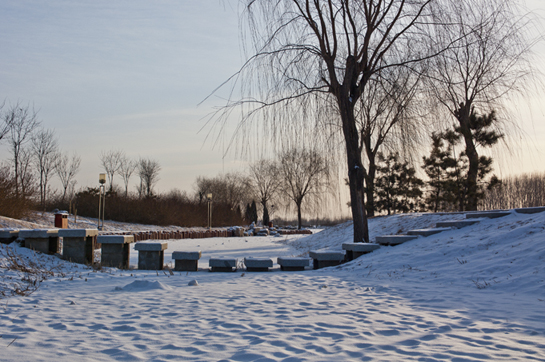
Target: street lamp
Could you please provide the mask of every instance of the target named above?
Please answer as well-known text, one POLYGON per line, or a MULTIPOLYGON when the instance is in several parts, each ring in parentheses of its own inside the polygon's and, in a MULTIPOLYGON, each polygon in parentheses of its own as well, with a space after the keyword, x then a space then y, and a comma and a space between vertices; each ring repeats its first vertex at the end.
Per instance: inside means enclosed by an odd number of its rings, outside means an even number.
POLYGON ((98 224, 97 228, 100 230, 103 230, 104 224, 104 220, 105 198, 105 192, 106 174, 104 173, 100 173, 99 176, 99 184, 100 182, 99 191, 99 205, 98 220, 98 224))
POLYGON ((208 227, 209 231, 211 229, 212 219, 212 193, 208 193, 206 196, 208 204, 208 227))

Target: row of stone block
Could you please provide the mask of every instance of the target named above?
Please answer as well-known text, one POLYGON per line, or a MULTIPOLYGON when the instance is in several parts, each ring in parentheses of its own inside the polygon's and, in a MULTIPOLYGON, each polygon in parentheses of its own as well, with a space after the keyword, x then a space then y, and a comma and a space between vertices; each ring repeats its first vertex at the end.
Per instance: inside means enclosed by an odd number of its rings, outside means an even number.
POLYGON ((19 239, 25 247, 31 249, 48 254, 55 254, 60 252, 60 238, 63 237, 63 256, 65 259, 80 263, 92 263, 92 256, 96 243, 96 238, 98 234, 98 230, 94 229, 25 229, 21 230, 0 230, 0 240, 4 243, 9 243, 19 239))

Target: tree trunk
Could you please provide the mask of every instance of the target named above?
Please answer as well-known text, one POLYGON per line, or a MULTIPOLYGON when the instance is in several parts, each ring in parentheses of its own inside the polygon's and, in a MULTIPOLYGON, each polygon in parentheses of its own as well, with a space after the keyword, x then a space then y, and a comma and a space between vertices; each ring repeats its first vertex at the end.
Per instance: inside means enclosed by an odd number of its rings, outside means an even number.
POLYGON ((474 142, 469 123, 471 108, 471 103, 468 102, 465 106, 463 104, 458 111, 458 119, 460 127, 460 132, 465 140, 465 150, 469 163, 469 167, 466 182, 466 195, 465 210, 459 210, 462 211, 473 211, 477 210, 478 199, 477 194, 477 183, 479 164, 479 157, 474 142))
POLYGON ((352 98, 348 96, 348 92, 341 94, 337 97, 343 126, 343 134, 345 139, 349 182, 351 206, 353 220, 354 236, 354 243, 363 242, 369 242, 369 233, 366 213, 364 201, 364 177, 365 171, 361 157, 361 150, 359 147, 359 137, 354 116, 354 110, 352 98))
POLYGON ((297 202, 296 201, 297 209, 298 226, 298 230, 301 230, 302 226, 302 219, 301 208, 302 200, 297 202))
POLYGON ((372 217, 375 215, 375 209, 376 209, 374 197, 375 195, 375 189, 376 167, 375 157, 368 157, 369 162, 369 166, 366 174, 365 175, 365 182, 366 206, 367 216, 372 217))

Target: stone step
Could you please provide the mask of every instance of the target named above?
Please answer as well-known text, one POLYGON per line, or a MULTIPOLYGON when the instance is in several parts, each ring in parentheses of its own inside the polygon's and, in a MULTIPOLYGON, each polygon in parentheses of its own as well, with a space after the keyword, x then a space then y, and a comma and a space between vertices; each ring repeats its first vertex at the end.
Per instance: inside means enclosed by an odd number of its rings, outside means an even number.
POLYGON ((213 257, 209 259, 209 267, 212 272, 232 272, 237 270, 238 258, 222 257, 213 257))
POLYGON ((272 259, 268 258, 263 258, 247 257, 245 258, 244 259, 244 263, 246 267, 246 270, 250 272, 265 271, 269 271, 269 268, 272 268, 273 264, 273 263, 272 259))
POLYGON ((440 228, 434 228, 409 230, 407 235, 417 235, 426 237, 429 236, 442 232, 452 230, 452 228, 450 227, 444 227, 440 228))
POLYGON ((480 220, 454 220, 450 221, 446 221, 438 222, 436 223, 436 227, 441 228, 445 228, 450 227, 457 228, 457 229, 472 225, 480 222, 478 221, 480 220))
POLYGON ((313 265, 314 269, 320 269, 326 267, 339 265, 344 262, 345 256, 345 251, 327 250, 319 250, 317 251, 310 251, 309 255, 313 260, 313 265))
POLYGON ((518 213, 528 214, 532 214, 536 213, 545 212, 545 206, 541 206, 543 207, 537 207, 519 208, 518 208, 514 210, 518 213))
POLYGON ((375 250, 380 248, 380 245, 375 243, 343 243, 342 246, 343 250, 346 250, 346 259, 349 261, 353 260, 363 255, 371 252, 375 250))
POLYGON ((376 239, 376 243, 381 245, 392 246, 401 244, 414 239, 418 238, 418 236, 414 235, 385 235, 383 236, 377 236, 376 239))
POLYGON ((481 218, 490 218, 490 219, 502 217, 510 215, 512 213, 509 211, 485 211, 481 212, 477 212, 467 213, 466 215, 466 219, 481 218))
POLYGON ((301 271, 305 269, 305 267, 309 266, 310 264, 310 260, 309 258, 299 257, 278 257, 277 262, 280 266, 282 271, 301 271))

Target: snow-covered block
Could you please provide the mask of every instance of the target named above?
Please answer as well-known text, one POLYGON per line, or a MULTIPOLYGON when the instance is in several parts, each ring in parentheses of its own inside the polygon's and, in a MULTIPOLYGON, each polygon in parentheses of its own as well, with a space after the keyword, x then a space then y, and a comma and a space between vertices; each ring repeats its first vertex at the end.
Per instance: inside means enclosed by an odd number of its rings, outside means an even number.
POLYGON ((18 238, 19 234, 19 230, 17 229, 0 229, 0 243, 8 244, 14 241, 18 238))
POLYGON ((70 261, 83 264, 92 264, 95 246, 95 240, 98 233, 98 229, 60 229, 58 232, 59 237, 63 237, 63 258, 70 261))
POLYGON ((198 271, 198 261, 202 255, 201 250, 197 251, 174 251, 172 254, 172 259, 175 260, 175 266, 174 271, 198 271))
POLYGON ((444 227, 453 227, 458 229, 461 228, 473 225, 480 222, 478 221, 480 220, 454 220, 450 221, 447 221, 437 222, 435 226, 439 228, 444 227))
POLYGON ((52 254, 58 253, 60 245, 58 235, 58 229, 31 229, 29 230, 20 230, 19 234, 19 238, 24 239, 24 247, 45 253, 52 254))
POLYGON ((168 242, 164 241, 160 242, 139 242, 135 244, 135 250, 142 251, 163 251, 168 248, 168 242))
POLYGON ((343 243, 342 246, 343 250, 346 250, 346 260, 350 261, 363 255, 371 252, 375 250, 380 248, 380 245, 375 243, 343 243))
POLYGON ((139 250, 138 263, 138 269, 145 270, 162 270, 164 262, 164 250, 168 248, 168 244, 165 240, 161 242, 140 242, 135 244, 135 250, 139 250))
POLYGON ((442 228, 417 229, 407 231, 408 235, 417 235, 426 237, 429 236, 442 232, 452 230, 452 228, 450 227, 444 227, 442 228))
POLYGON ((305 267, 309 266, 310 264, 310 260, 309 258, 299 257, 278 257, 277 262, 280 266, 282 271, 301 271, 305 269, 305 267))
POLYGON ((518 208, 514 210, 518 213, 528 214, 532 214, 536 213, 545 212, 545 206, 541 206, 543 207, 537 207, 519 208, 518 208))
POLYGON ((19 237, 26 239, 27 238, 43 238, 58 237, 58 233, 59 229, 29 229, 27 230, 20 230, 19 237))
POLYGON ((273 262, 272 259, 266 258, 261 258, 247 257, 245 258, 244 259, 244 263, 246 267, 247 271, 267 271, 273 266, 273 262))
POLYGON ((383 236, 377 236, 376 239, 376 243, 380 244, 381 245, 387 245, 392 246, 401 244, 414 239, 418 238, 418 236, 414 235, 385 235, 383 236))
POLYGON ((492 218, 490 219, 497 218, 507 216, 511 214, 511 211, 485 211, 481 212, 475 212, 467 213, 466 215, 466 219, 477 218, 492 218))
POLYGON ((97 243, 101 244, 101 262, 102 266, 112 267, 116 267, 120 269, 129 269, 130 251, 130 244, 134 242, 134 235, 101 235, 97 237, 97 243))
POLYGON ((98 230, 96 229, 59 229, 58 231, 58 235, 59 237, 68 238, 83 238, 97 236, 98 234, 98 230))
POLYGON ((134 236, 132 235, 101 235, 97 237, 97 243, 102 244, 129 244, 134 242, 134 236))
POLYGON ((215 257, 209 259, 209 268, 210 266, 212 272, 217 272, 236 271, 237 267, 238 259, 234 258, 224 257, 215 257))
POLYGON ((313 260, 313 265, 314 269, 318 269, 331 266, 335 266, 341 264, 345 259, 345 251, 327 250, 319 250, 317 251, 310 251, 309 255, 313 260))

